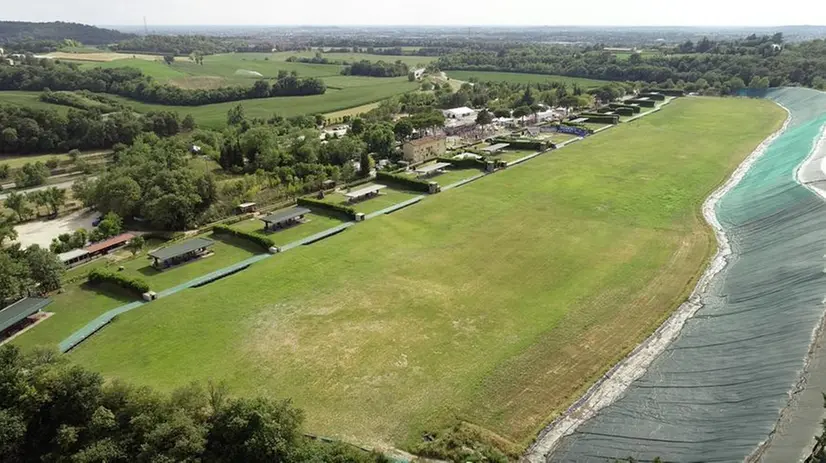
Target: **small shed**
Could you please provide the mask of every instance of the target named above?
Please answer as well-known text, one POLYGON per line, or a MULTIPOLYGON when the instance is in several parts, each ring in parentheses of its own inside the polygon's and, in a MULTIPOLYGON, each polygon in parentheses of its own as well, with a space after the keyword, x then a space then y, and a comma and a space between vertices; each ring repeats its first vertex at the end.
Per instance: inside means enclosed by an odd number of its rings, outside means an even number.
POLYGON ((214 241, 206 238, 197 238, 150 252, 149 255, 154 261, 153 266, 160 269, 167 268, 174 265, 188 261, 206 254, 208 249, 214 245, 214 241))
POLYGON ((88 260, 91 258, 88 251, 84 249, 75 249, 57 255, 58 259, 65 265, 70 268, 88 260))
POLYGON ((48 298, 26 297, 0 310, 0 333, 4 332, 30 316, 39 312, 52 301, 48 298))
POLYGON ((302 207, 294 207, 289 209, 280 211, 260 218, 264 223, 265 225, 264 229, 273 231, 289 227, 298 223, 303 219, 305 215, 311 212, 310 209, 302 207))
POLYGON ((129 241, 136 236, 130 233, 129 233, 125 233, 90 245, 84 248, 89 254, 89 258, 99 255, 103 255, 108 253, 113 250, 126 245, 129 241))
POLYGON ((424 177, 428 176, 437 175, 444 172, 444 169, 452 165, 446 162, 438 162, 433 164, 418 167, 414 172, 420 177, 424 177))
POLYGON ((371 198, 379 195, 381 190, 388 187, 385 185, 376 184, 364 187, 360 189, 350 192, 344 194, 350 202, 354 202, 371 198))
POLYGON ((489 154, 493 154, 501 151, 510 146, 510 144, 506 143, 497 143, 490 146, 483 148, 482 151, 484 151, 489 154))
POLYGON ((239 213, 250 213, 255 211, 256 209, 256 203, 254 202, 246 202, 238 205, 238 209, 239 213))

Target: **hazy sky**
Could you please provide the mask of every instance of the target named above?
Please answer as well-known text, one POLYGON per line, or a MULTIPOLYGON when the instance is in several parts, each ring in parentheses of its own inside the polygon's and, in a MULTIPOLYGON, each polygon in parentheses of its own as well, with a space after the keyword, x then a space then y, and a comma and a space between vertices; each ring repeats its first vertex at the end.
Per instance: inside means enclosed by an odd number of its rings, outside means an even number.
POLYGON ((756 26, 826 24, 826 0, 747 1, 743 0, 694 0, 685 2, 644 0, 472 0, 309 0, 305 1, 261 0, 8 0, 0 8, 0 19, 9 20, 45 21, 61 20, 101 25, 138 25, 146 15, 149 25, 189 25, 196 24, 225 25, 330 24, 353 25, 371 24, 428 25, 744 25, 756 26), (677 4, 685 9, 668 8, 677 4))

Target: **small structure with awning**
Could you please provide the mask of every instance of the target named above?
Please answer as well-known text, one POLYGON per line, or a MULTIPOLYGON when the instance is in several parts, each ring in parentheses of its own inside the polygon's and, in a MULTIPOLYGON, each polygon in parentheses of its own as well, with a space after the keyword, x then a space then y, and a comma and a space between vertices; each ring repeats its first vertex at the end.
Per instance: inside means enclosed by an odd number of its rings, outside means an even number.
POLYGON ((58 254, 57 256, 60 261, 69 268, 71 268, 84 262, 91 258, 89 251, 82 249, 76 249, 58 254))
POLYGON ((490 146, 484 148, 481 150, 489 154, 493 154, 501 151, 510 146, 510 144, 506 143, 497 143, 490 146))
POLYGON ((452 165, 446 162, 438 162, 431 164, 427 165, 416 168, 414 172, 416 173, 418 177, 425 177, 439 174, 444 173, 444 169, 452 165))
POLYGON ((238 209, 239 213, 249 213, 254 212, 256 207, 256 203, 254 202, 246 202, 238 205, 238 209))
POLYGON ((264 227, 265 231, 274 231, 292 226, 301 222, 306 214, 311 213, 310 209, 302 207, 294 207, 289 209, 280 211, 260 218, 264 223, 264 227))
POLYGON ((385 185, 376 184, 361 188, 357 190, 345 193, 344 192, 344 196, 347 197, 349 202, 355 202, 363 200, 372 198, 379 195, 381 190, 388 187, 385 185))
POLYGON ((200 257, 206 254, 209 248, 215 244, 214 241, 206 238, 195 238, 184 242, 149 252, 149 256, 154 260, 153 265, 155 268, 162 269, 200 257))
POLYGON ((29 317, 38 313, 51 302, 50 298, 26 297, 0 310, 0 333, 3 333, 29 317))
POLYGON ((84 248, 89 254, 89 258, 94 256, 107 254, 111 251, 120 247, 125 246, 128 242, 136 236, 127 232, 113 237, 90 245, 84 248))

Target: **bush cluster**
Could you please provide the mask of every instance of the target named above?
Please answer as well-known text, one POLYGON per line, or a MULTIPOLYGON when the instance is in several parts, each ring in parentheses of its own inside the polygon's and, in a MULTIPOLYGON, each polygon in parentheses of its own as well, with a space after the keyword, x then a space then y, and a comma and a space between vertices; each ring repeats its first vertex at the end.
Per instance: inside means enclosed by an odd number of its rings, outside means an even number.
POLYGON ((104 283, 111 283, 135 293, 140 296, 150 290, 148 283, 142 279, 138 278, 134 278, 121 274, 102 269, 93 269, 88 275, 88 280, 90 284, 97 285, 104 283))
POLYGON ((275 242, 270 238, 256 234, 234 229, 228 225, 224 224, 215 224, 212 229, 214 234, 221 234, 228 235, 250 241, 260 246, 265 250, 269 250, 270 248, 275 246, 275 242))
POLYGON ((607 106, 612 109, 624 108, 629 109, 635 113, 640 113, 642 109, 638 106, 619 103, 611 103, 607 106))
POLYGON ((632 99, 628 99, 624 101, 630 104, 634 104, 639 106, 644 107, 652 108, 656 106, 656 101, 652 100, 632 99))
POLYGON ((338 214, 342 214, 348 218, 348 219, 355 220, 356 212, 354 208, 347 206, 336 204, 310 198, 303 197, 297 199, 297 205, 309 208, 315 211, 316 210, 331 212, 338 214))
POLYGON ((381 182, 394 184, 408 190, 424 192, 426 193, 430 191, 429 182, 403 175, 379 171, 376 174, 376 180, 381 182))

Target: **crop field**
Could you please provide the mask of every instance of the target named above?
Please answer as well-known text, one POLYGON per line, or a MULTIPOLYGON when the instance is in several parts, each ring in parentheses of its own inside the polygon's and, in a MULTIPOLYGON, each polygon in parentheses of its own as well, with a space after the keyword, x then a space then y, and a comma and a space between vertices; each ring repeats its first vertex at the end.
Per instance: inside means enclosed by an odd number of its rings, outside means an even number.
MULTIPOLYGON (((686 297, 714 249, 714 237, 700 216, 701 201, 786 117, 784 111, 766 100, 689 98, 676 100, 664 110, 458 188, 428 197, 414 206, 361 223, 331 238, 263 260, 242 272, 197 289, 188 289, 123 315, 70 353, 74 360, 110 377, 167 389, 197 381, 226 381, 236 392, 290 398, 305 411, 310 432, 371 445, 404 446, 419 439, 423 430, 437 430, 463 419, 525 446, 542 426, 572 403, 588 386, 650 333, 686 297)), ((99 307, 88 303, 70 304, 71 290, 51 307, 58 313, 15 341, 23 344, 54 343, 70 331, 64 325, 99 307)))
POLYGON ((571 86, 575 84, 585 88, 598 87, 608 82, 600 80, 554 75, 485 71, 460 71, 447 71, 447 75, 452 79, 466 81, 472 78, 476 78, 480 81, 502 81, 511 83, 530 84, 556 82, 561 82, 571 86))

